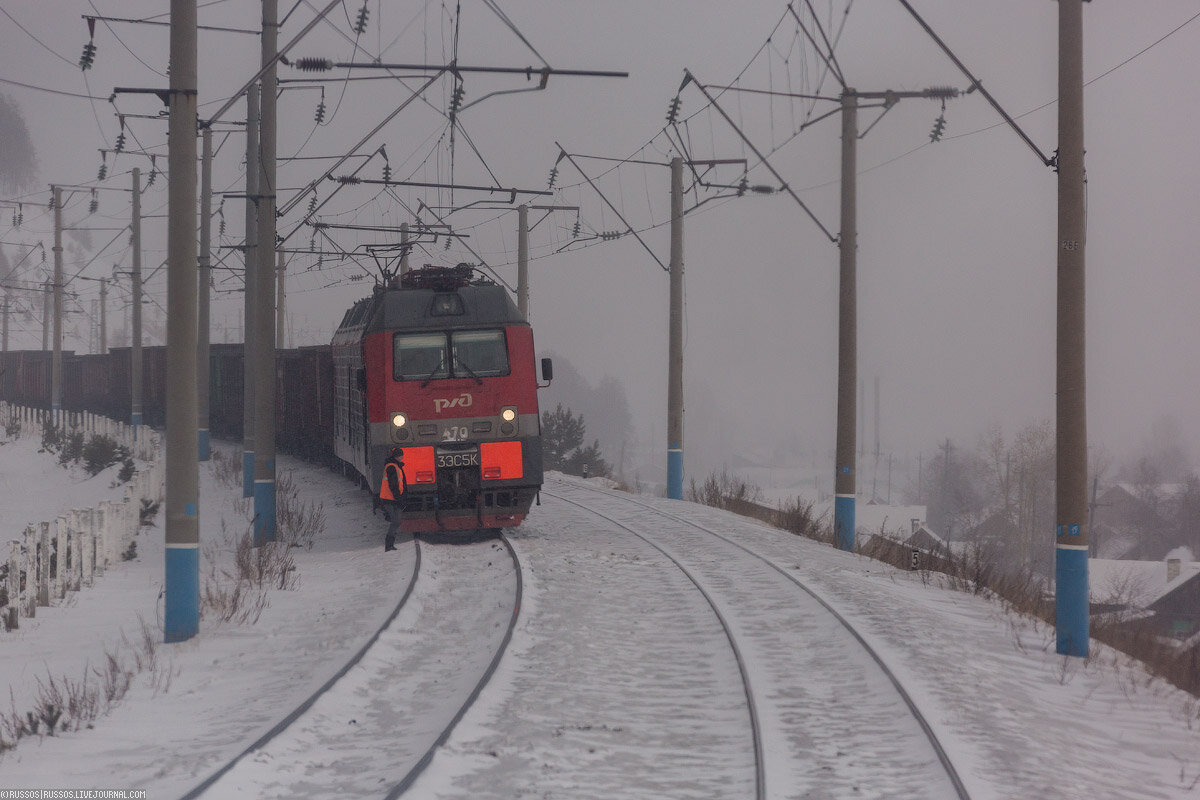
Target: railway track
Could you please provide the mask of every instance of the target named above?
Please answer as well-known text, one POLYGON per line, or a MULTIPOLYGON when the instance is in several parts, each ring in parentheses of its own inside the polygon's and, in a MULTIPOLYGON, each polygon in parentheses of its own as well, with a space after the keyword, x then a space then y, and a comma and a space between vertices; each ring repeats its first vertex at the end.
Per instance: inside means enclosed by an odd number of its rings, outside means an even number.
POLYGON ((543 495, 585 509, 649 544, 676 565, 704 596, 721 621, 737 659, 750 713, 755 760, 756 798, 808 795, 969 799, 968 792, 936 734, 888 664, 851 623, 805 582, 770 558, 721 533, 639 500, 557 480, 543 495), (647 509, 666 525, 646 526, 647 509))
POLYGON ((183 795, 183 799, 232 796, 290 797, 301 791, 311 796, 399 797, 414 783, 487 684, 508 646, 521 609, 523 582, 521 561, 507 538, 424 548, 414 539, 414 567, 406 591, 386 621, 334 676, 251 745, 183 795), (386 760, 369 757, 382 749, 389 753, 386 760))

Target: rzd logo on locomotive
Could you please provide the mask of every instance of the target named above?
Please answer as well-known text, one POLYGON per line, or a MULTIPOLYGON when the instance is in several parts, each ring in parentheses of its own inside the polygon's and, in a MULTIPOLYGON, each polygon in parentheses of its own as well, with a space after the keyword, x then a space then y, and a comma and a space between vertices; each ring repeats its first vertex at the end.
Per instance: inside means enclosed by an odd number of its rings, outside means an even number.
POLYGON ((473 403, 473 396, 469 393, 465 393, 453 398, 438 398, 434 399, 435 413, 440 413, 449 408, 461 407, 462 408, 470 407, 473 403))

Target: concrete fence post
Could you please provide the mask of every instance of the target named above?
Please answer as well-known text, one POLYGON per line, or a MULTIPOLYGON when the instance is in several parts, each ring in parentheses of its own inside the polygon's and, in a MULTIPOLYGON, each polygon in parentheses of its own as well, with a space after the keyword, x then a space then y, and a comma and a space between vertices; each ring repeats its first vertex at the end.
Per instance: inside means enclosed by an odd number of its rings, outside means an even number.
POLYGON ((50 603, 50 572, 51 548, 50 523, 42 521, 39 525, 38 593, 37 598, 37 604, 46 608, 50 603))
POLYGON ((81 554, 82 584, 89 587, 94 585, 96 544, 95 531, 94 509, 90 508, 80 511, 82 541, 81 554))
POLYGON ((71 590, 79 591, 82 586, 83 565, 82 550, 83 531, 78 526, 78 521, 76 517, 70 532, 70 554, 71 558, 70 577, 71 590))
POLYGON ((64 598, 69 588, 69 580, 67 568, 69 554, 68 549, 69 530, 66 516, 60 516, 55 519, 57 545, 55 579, 55 594, 58 599, 64 598))
POLYGON ((23 570, 25 577, 25 582, 21 599, 22 614, 32 619, 36 615, 37 577, 36 526, 30 525, 25 528, 23 546, 23 570))
POLYGON ((107 521, 109 505, 109 501, 103 499, 95 510, 96 528, 96 575, 103 575, 111 562, 111 557, 107 521))
POLYGON ((10 545, 7 586, 7 616, 6 625, 10 631, 18 627, 20 584, 20 557, 21 547, 19 542, 13 540, 10 545))

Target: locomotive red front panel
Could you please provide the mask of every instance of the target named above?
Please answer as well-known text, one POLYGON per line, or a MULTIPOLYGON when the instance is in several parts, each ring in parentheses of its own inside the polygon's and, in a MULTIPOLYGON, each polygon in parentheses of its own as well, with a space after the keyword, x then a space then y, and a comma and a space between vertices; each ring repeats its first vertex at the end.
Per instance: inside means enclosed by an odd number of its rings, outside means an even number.
MULTIPOLYGON (((431 286, 414 281, 408 288, 380 290, 354 319, 360 322, 362 418, 366 441, 360 470, 369 485, 378 485, 386 452, 397 445, 405 449, 405 477, 409 486, 401 505, 406 530, 459 530, 519 525, 542 484, 541 448, 532 332, 503 288, 493 285, 431 286)), ((338 451, 358 455, 346 444, 338 451)))

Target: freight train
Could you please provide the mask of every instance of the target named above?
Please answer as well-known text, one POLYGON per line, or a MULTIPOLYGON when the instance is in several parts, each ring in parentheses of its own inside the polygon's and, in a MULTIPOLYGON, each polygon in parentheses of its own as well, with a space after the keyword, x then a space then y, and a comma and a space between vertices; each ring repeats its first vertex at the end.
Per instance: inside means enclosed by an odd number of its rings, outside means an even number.
MULTIPOLYGON (((524 519, 542 484, 542 446, 532 330, 505 289, 482 277, 467 265, 415 269, 354 304, 345 314, 329 345, 277 351, 277 449, 338 468, 376 495, 381 484, 383 462, 392 447, 401 446, 407 487, 400 509, 406 531, 461 531, 516 526, 524 519)), ((63 408, 70 411, 88 410, 126 421, 130 415, 130 349, 116 348, 104 355, 63 354, 63 408)), ((242 433, 242 345, 214 344, 210 349, 209 427, 213 436, 239 440, 242 433)), ((0 352, 0 399, 35 407, 49 407, 51 359, 45 351, 0 352)), ((154 427, 165 423, 165 350, 162 346, 143 348, 143 420, 154 427)), ((542 359, 542 381, 552 379, 550 359, 542 359)))

